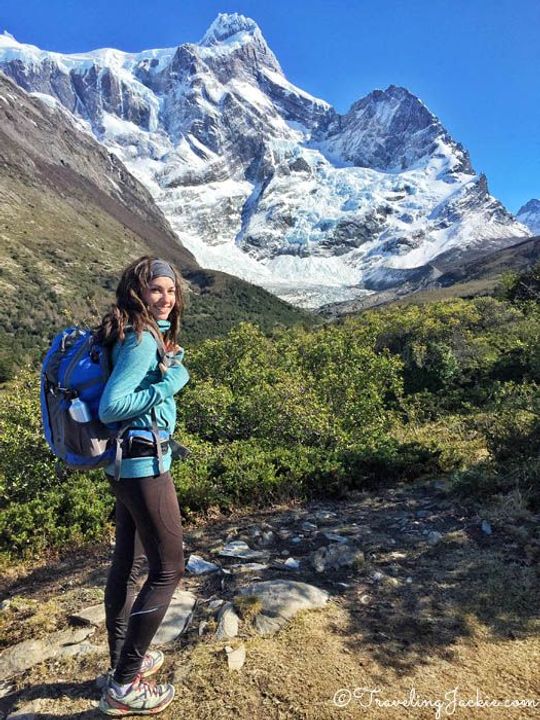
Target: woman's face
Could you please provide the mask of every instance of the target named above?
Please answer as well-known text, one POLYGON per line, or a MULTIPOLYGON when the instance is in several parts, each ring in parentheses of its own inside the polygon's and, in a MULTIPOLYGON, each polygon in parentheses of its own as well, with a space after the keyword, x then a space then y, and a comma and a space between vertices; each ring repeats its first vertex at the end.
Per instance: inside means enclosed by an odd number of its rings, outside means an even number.
POLYGON ((157 277, 150 281, 148 288, 142 290, 142 296, 143 300, 147 306, 149 312, 155 320, 166 320, 175 304, 176 298, 176 289, 174 281, 168 277, 157 277))

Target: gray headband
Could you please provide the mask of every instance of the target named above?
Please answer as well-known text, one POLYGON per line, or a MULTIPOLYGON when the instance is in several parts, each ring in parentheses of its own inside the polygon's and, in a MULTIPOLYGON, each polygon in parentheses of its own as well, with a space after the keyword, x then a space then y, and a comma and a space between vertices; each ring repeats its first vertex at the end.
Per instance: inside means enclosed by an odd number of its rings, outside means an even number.
POLYGON ((151 262, 151 278, 152 280, 158 277, 167 277, 171 279, 176 283, 176 278, 174 272, 169 264, 165 261, 161 259, 158 259, 151 262))

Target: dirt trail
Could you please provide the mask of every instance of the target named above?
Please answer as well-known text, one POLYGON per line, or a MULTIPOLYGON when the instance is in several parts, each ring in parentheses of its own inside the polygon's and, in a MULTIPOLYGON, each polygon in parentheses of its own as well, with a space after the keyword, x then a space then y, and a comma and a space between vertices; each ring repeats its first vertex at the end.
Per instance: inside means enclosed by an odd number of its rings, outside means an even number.
MULTIPOLYGON (((526 513, 514 515, 484 511, 455 499, 440 482, 424 482, 353 494, 347 500, 290 504, 266 510, 215 516, 185 527, 186 559, 193 552, 226 568, 240 561, 216 555, 227 539, 243 539, 270 552, 269 567, 255 575, 263 580, 285 577, 310 583, 331 593, 325 609, 301 613, 284 630, 272 637, 259 637, 246 619, 239 632, 248 656, 241 671, 228 672, 223 643, 213 640, 213 620, 199 637, 199 621, 206 618, 205 603, 198 604, 188 631, 166 650, 167 661, 161 678, 175 681, 178 699, 160 716, 167 720, 182 718, 225 720, 360 718, 445 718, 514 719, 540 717, 540 654, 538 604, 540 586, 536 531, 538 518, 526 513), (337 534, 350 549, 363 551, 365 562, 317 572, 311 561, 317 549, 336 541, 337 534), (288 555, 300 561, 298 570, 288 570, 280 565, 288 555), (485 707, 488 700, 512 705, 505 707, 485 707), (535 700, 537 707, 523 707, 524 702, 535 700)), ((108 546, 6 579, 2 594, 20 608, 4 613, 3 646, 65 627, 68 613, 100 600, 108 563, 108 546)), ((82 659, 42 663, 13 680, 13 691, 0 700, 0 711, 6 714, 33 701, 34 718, 98 718, 98 694, 92 680, 107 665, 105 652, 82 659)), ((182 585, 202 600, 214 597, 233 600, 241 587, 254 579, 253 574, 232 572, 186 577, 182 585)), ((102 628, 91 641, 105 642, 102 628)))

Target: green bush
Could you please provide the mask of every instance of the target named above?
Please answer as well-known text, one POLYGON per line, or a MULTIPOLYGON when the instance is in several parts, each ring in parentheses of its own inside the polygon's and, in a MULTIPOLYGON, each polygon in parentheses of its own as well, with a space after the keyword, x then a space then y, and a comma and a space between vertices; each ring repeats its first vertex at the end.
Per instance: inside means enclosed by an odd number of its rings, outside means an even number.
MULTIPOLYGON (((240 322, 223 337, 208 339, 185 350, 191 380, 178 397, 178 440, 190 448, 191 457, 173 466, 172 473, 183 512, 189 515, 216 505, 224 509, 243 504, 263 505, 292 497, 341 496, 353 489, 454 471, 456 487, 483 496, 522 486, 533 506, 538 496, 540 347, 540 310, 536 303, 477 298, 414 306, 390 306, 309 330, 305 326, 277 327, 269 334, 249 322, 240 322)), ((113 501, 102 472, 73 474, 60 481, 54 471, 55 461, 42 438, 37 370, 24 369, 0 393, 0 551, 18 555, 100 538, 106 526, 113 501)))
POLYGON ((14 382, 0 394, 0 552, 18 556, 32 555, 52 547, 62 547, 98 539, 102 535, 113 505, 113 500, 102 472, 68 474, 62 481, 56 476, 54 456, 50 452, 43 436, 39 400, 39 379, 34 371, 27 369, 21 371, 14 382))

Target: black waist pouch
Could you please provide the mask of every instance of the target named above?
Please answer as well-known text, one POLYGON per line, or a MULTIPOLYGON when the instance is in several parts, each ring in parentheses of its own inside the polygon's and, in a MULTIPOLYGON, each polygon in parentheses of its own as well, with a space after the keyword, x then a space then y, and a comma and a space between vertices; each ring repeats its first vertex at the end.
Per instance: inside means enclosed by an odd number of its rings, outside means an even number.
MULTIPOLYGON (((153 440, 138 436, 130 436, 124 439, 122 458, 130 458, 156 456, 156 448, 153 440)), ((170 445, 170 440, 160 442, 163 455, 168 452, 170 445)))

